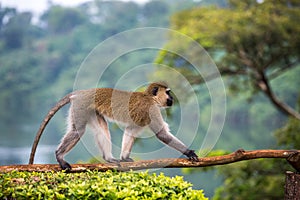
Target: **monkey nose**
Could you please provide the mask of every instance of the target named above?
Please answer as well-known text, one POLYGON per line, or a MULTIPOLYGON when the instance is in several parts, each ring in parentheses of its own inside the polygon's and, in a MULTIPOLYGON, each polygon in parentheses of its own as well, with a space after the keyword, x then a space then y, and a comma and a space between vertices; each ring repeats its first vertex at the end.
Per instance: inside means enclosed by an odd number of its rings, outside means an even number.
POLYGON ((173 102, 173 100, 169 98, 167 100, 167 106, 172 106, 173 102))

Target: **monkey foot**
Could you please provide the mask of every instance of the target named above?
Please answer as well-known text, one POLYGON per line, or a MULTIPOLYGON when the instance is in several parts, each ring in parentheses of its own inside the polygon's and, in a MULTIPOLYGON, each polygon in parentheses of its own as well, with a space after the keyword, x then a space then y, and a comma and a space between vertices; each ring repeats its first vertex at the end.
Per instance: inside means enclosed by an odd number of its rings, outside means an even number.
POLYGON ((123 158, 119 161, 124 162, 134 162, 134 160, 133 159, 128 157, 129 158, 123 158))
POLYGON ((63 171, 64 169, 66 172, 70 172, 72 168, 70 164, 66 162, 60 162, 59 164, 63 171))

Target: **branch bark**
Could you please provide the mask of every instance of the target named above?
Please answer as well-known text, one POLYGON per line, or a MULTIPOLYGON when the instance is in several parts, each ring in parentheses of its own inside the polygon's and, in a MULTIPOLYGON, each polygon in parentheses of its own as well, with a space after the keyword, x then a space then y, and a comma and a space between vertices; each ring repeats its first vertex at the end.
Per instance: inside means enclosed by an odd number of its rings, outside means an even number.
MULTIPOLYGON (((223 165, 241 161, 246 160, 256 159, 263 158, 278 158, 287 159, 290 164, 300 173, 300 150, 263 150, 245 151, 241 149, 230 154, 221 156, 208 157, 200 158, 199 162, 193 162, 186 159, 171 159, 173 158, 166 159, 148 160, 115 164, 101 164, 73 164, 71 172, 84 172, 88 170, 95 170, 104 171, 111 170, 124 171, 137 170, 159 168, 188 168, 205 167, 219 165, 223 165)), ((58 164, 31 164, 29 165, 22 165, 0 166, 0 172, 21 171, 30 171, 28 172, 37 171, 41 172, 52 171, 62 171, 58 164)))

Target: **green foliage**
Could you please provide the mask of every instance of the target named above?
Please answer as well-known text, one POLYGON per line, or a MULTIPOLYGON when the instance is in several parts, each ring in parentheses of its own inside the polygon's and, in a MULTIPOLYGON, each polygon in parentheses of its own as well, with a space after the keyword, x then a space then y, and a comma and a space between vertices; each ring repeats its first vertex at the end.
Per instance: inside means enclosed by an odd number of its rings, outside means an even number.
POLYGON ((98 9, 96 18, 98 19, 100 25, 101 25, 106 37, 113 35, 131 28, 136 27, 138 23, 138 19, 139 9, 138 5, 133 2, 129 2, 113 1, 109 2, 101 1, 96 1, 97 11, 98 9), (115 13, 113 14, 107 14, 109 13, 115 13))
POLYGON ((40 18, 47 24, 48 28, 51 33, 65 33, 70 31, 77 26, 84 23, 87 19, 80 11, 79 9, 73 8, 67 8, 60 6, 53 6, 40 18))
POLYGON ((0 5, 0 31, 3 27, 4 23, 4 19, 8 17, 9 16, 14 16, 16 14, 16 10, 15 8, 3 7, 0 5))
POLYGON ((296 119, 292 118, 290 118, 287 123, 286 125, 276 131, 275 134, 276 137, 279 145, 286 147, 284 148, 295 149, 300 149, 300 121, 296 119))
POLYGON ((3 199, 83 199, 190 199, 205 200, 205 198, 202 190, 193 190, 190 183, 183 181, 182 177, 177 176, 173 178, 167 177, 162 174, 158 175, 154 174, 151 175, 146 172, 135 173, 133 172, 115 172, 109 171, 105 172, 90 171, 83 173, 46 172, 48 173, 34 172, 15 172, 0 174, 0 198, 3 199))
POLYGON ((218 173, 225 177, 223 185, 219 187, 216 191, 213 200, 240 200, 245 199, 250 200, 263 199, 268 200, 279 199, 283 199, 284 195, 284 188, 285 176, 284 172, 290 168, 285 160, 275 159, 259 159, 257 160, 245 161, 229 165, 218 167, 218 173))
POLYGON ((11 17, 9 19, 5 26, 3 28, 2 32, 2 36, 4 40, 4 44, 6 48, 11 49, 16 49, 21 47, 25 44, 29 42, 28 32, 29 32, 32 27, 30 24, 31 20, 31 13, 26 12, 24 13, 16 14, 16 13, 11 17))
POLYGON ((162 1, 157 1, 157 0, 155 1, 151 1, 145 4, 142 11, 143 15, 144 16, 148 26, 153 26, 154 24, 158 25, 159 26, 163 26, 168 25, 169 22, 168 17, 167 15, 163 15, 163 13, 169 13, 169 8, 168 4, 162 1), (157 24, 157 20, 160 23, 158 24, 157 24))
MULTIPOLYGON (((243 162, 235 164, 224 166, 218 168, 219 173, 224 177, 224 184, 217 189, 214 198, 215 200, 224 199, 271 199, 284 199, 284 188, 285 176, 284 172, 288 170, 294 170, 288 163, 286 160, 272 159, 259 159, 259 160, 243 162)), ((300 121, 291 117, 284 126, 275 131, 275 137, 279 146, 280 146, 284 149, 299 149, 300 139, 299 133, 300 129, 300 121)))
POLYGON ((42 69, 35 66, 40 64, 41 61, 39 57, 33 54, 28 54, 26 49, 7 53, 3 56, 0 56, 0 62, 2 65, 0 71, 0 75, 1 79, 0 84, 0 88, 1 92, 0 97, 0 109, 3 111, 0 115, 1 120, 0 124, 3 123, 11 123, 15 122, 19 120, 25 120, 29 117, 30 109, 36 109, 35 105, 33 105, 37 102, 33 99, 29 102, 29 98, 34 96, 34 93, 38 91, 41 87, 40 83, 45 77, 42 69), (18 110, 18 115, 9 115, 14 110, 18 110))

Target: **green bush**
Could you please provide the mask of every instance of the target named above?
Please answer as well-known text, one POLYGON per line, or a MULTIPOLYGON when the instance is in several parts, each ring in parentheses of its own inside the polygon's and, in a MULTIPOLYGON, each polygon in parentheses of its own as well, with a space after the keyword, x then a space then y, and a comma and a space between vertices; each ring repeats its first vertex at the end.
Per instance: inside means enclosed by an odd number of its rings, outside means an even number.
POLYGON ((201 200, 205 198, 202 190, 193 190, 190 183, 184 181, 182 177, 178 176, 173 178, 167 177, 162 174, 158 175, 145 172, 136 173, 134 172, 115 172, 109 171, 105 172, 91 171, 83 173, 46 172, 22 172, 0 173, 0 199, 194 199, 201 200))

